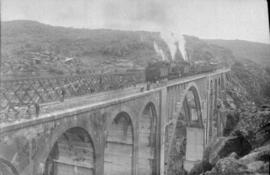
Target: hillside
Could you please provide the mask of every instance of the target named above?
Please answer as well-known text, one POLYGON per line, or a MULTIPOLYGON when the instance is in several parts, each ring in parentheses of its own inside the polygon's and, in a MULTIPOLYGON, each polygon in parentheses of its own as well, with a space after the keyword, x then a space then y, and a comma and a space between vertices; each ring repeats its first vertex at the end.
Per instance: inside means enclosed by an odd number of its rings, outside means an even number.
POLYGON ((253 42, 240 40, 217 40, 211 39, 213 40, 204 40, 208 43, 220 46, 231 50, 236 58, 239 60, 247 59, 257 63, 261 65, 270 67, 270 44, 266 44, 253 42))
POLYGON ((40 75, 49 74, 53 72, 57 74, 67 74, 78 71, 101 70, 112 70, 116 68, 120 69, 123 67, 137 67, 142 68, 150 60, 157 60, 162 59, 156 53, 153 47, 154 42, 158 44, 162 49, 167 57, 170 57, 168 49, 164 41, 158 37, 158 33, 142 32, 135 32, 111 30, 100 30, 78 29, 51 26, 32 21, 13 21, 2 23, 2 52, 3 60, 6 64, 5 74, 11 74, 19 71, 21 75, 40 75), (6 72, 12 70, 12 72, 6 72))
MULTIPOLYGON (((2 63, 1 72, 4 77, 10 77, 15 78, 29 76, 49 76, 81 73, 90 72, 106 72, 119 71, 129 69, 144 69, 149 62, 161 60, 176 61, 183 60, 182 52, 180 52, 178 40, 172 40, 174 43, 168 43, 161 33, 157 32, 133 31, 127 31, 100 29, 96 30, 59 27, 52 26, 33 21, 12 21, 1 23, 2 37, 2 63), (172 46, 175 46, 175 53, 172 53, 172 46)), ((268 72, 259 64, 253 63, 259 60, 267 61, 270 56, 270 49, 266 49, 270 45, 240 41, 203 40, 193 36, 185 36, 186 55, 191 62, 202 61, 210 63, 214 62, 232 67, 232 72, 238 85, 244 87, 255 101, 261 101, 262 97, 270 93, 268 89, 270 72, 267 68, 268 72), (256 57, 261 59, 251 59, 256 57), (241 59, 246 57, 250 59, 241 59)))
POLYGON ((270 45, 268 44, 259 43, 247 41, 237 40, 215 40, 202 40, 210 45, 222 47, 230 50, 234 57, 234 64, 232 64, 232 70, 233 76, 238 85, 236 86, 241 86, 245 88, 249 95, 255 102, 259 103, 263 103, 265 96, 268 100, 270 96, 270 45))
MULTIPOLYGON (((68 28, 52 26, 33 21, 12 21, 10 22, 2 22, 2 55, 3 59, 1 72, 5 75, 14 76, 35 76, 52 75, 76 73, 91 71, 111 71, 132 68, 142 69, 150 62, 164 59, 169 60, 183 60, 183 56, 177 47, 174 58, 172 57, 171 46, 167 44, 158 32, 130 31, 107 30, 103 29, 97 30, 68 28)), ((195 37, 185 36, 187 45, 187 50, 189 59, 194 61, 199 60, 225 62, 233 57, 229 50, 220 47, 207 45, 205 42, 195 37)), ((179 43, 172 43, 176 47, 179 43)))

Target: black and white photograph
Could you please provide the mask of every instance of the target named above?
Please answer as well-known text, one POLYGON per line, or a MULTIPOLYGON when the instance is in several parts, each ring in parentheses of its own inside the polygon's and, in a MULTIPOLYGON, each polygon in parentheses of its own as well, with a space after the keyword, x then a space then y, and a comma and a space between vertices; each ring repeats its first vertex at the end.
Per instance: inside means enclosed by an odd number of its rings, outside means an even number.
POLYGON ((0 0, 0 56, 0 175, 269 175, 270 143, 270 41, 268 0, 36 0, 0 0))

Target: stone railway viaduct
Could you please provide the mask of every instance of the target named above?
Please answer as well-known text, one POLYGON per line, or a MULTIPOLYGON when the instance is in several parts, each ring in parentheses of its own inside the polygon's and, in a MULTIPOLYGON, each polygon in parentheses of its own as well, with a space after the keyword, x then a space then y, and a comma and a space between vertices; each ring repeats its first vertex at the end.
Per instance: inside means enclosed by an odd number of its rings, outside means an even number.
MULTIPOLYGON (((219 135, 222 128, 222 122, 216 111, 218 99, 223 98, 223 91, 226 87, 226 83, 230 78, 230 69, 223 69, 212 72, 170 81, 158 87, 143 91, 139 90, 106 100, 97 101, 86 103, 80 106, 73 106, 35 118, 1 127, 0 134, 0 173, 7 175, 120 175, 171 175, 183 172, 183 168, 188 171, 196 161, 201 160, 205 145, 212 139, 219 135)), ((76 98, 72 99, 76 103, 76 98)))

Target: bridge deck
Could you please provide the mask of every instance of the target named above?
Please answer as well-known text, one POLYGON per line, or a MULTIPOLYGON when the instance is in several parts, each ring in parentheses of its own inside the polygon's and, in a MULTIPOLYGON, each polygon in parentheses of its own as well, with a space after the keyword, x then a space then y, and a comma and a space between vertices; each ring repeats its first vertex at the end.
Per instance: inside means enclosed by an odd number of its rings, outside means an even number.
POLYGON ((19 121, 15 121, 12 123, 0 123, 0 131, 2 132, 24 127, 27 126, 46 121, 55 120, 53 119, 64 117, 68 113, 75 114, 90 108, 94 108, 101 105, 109 104, 136 97, 150 93, 154 91, 158 91, 162 88, 175 85, 176 84, 180 84, 193 81, 199 79, 229 71, 229 69, 221 69, 211 73, 205 73, 173 80, 167 82, 159 85, 152 85, 151 90, 146 91, 146 84, 144 83, 135 85, 137 87, 132 87, 110 91, 98 93, 96 94, 79 97, 75 97, 67 99, 63 102, 54 102, 50 103, 42 104, 40 114, 38 117, 34 117, 30 119, 23 119, 19 121), (140 89, 144 87, 144 91, 142 93, 140 89))

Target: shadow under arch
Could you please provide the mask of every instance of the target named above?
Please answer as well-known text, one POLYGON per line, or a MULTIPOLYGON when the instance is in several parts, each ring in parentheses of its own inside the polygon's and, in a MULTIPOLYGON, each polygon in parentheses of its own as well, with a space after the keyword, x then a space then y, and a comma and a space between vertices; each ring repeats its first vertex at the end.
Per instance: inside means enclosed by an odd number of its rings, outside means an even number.
POLYGON ((132 175, 134 170, 133 171, 134 153, 134 129, 131 116, 126 112, 122 111, 117 114, 109 125, 107 134, 105 150, 104 161, 104 174, 107 175, 132 175))
MULTIPOLYGON (((203 125, 202 111, 201 104, 201 96, 200 96, 198 88, 195 83, 190 83, 185 92, 184 91, 184 96, 182 104, 182 108, 185 101, 185 97, 190 97, 193 99, 189 99, 191 103, 194 102, 193 106, 190 106, 195 110, 196 114, 190 116, 195 118, 188 119, 192 122, 193 121, 197 122, 195 123, 190 123, 197 127, 201 127, 201 128, 205 127, 203 125)), ((180 111, 176 111, 179 112, 181 112, 180 111)), ((180 109, 181 110, 181 106, 180 109)))
POLYGON ((81 127, 73 127, 68 129, 59 136, 55 142, 46 160, 45 166, 44 175, 65 175, 69 173, 86 175, 94 175, 96 170, 95 163, 96 158, 95 149, 91 135, 89 134, 87 130, 81 127))
POLYGON ((185 171, 189 171, 193 165, 195 161, 200 160, 202 156, 204 144, 204 129, 202 116, 201 105, 201 100, 198 87, 194 82, 188 84, 188 85, 182 94, 180 101, 176 103, 176 109, 174 119, 172 123, 167 127, 166 132, 173 132, 170 137, 167 133, 169 140, 169 145, 167 154, 168 154, 166 162, 167 166, 166 167, 167 174, 169 175, 185 173, 185 171))
POLYGON ((3 173, 3 175, 19 175, 18 171, 16 169, 12 164, 12 163, 8 161, 3 158, 0 157, 0 173, 3 173))
POLYGON ((139 139, 138 143, 139 149, 138 160, 138 164, 139 174, 146 175, 158 174, 159 170, 159 159, 158 155, 159 149, 158 145, 159 141, 158 128, 158 120, 157 111, 154 103, 150 101, 143 106, 139 120, 139 139))

